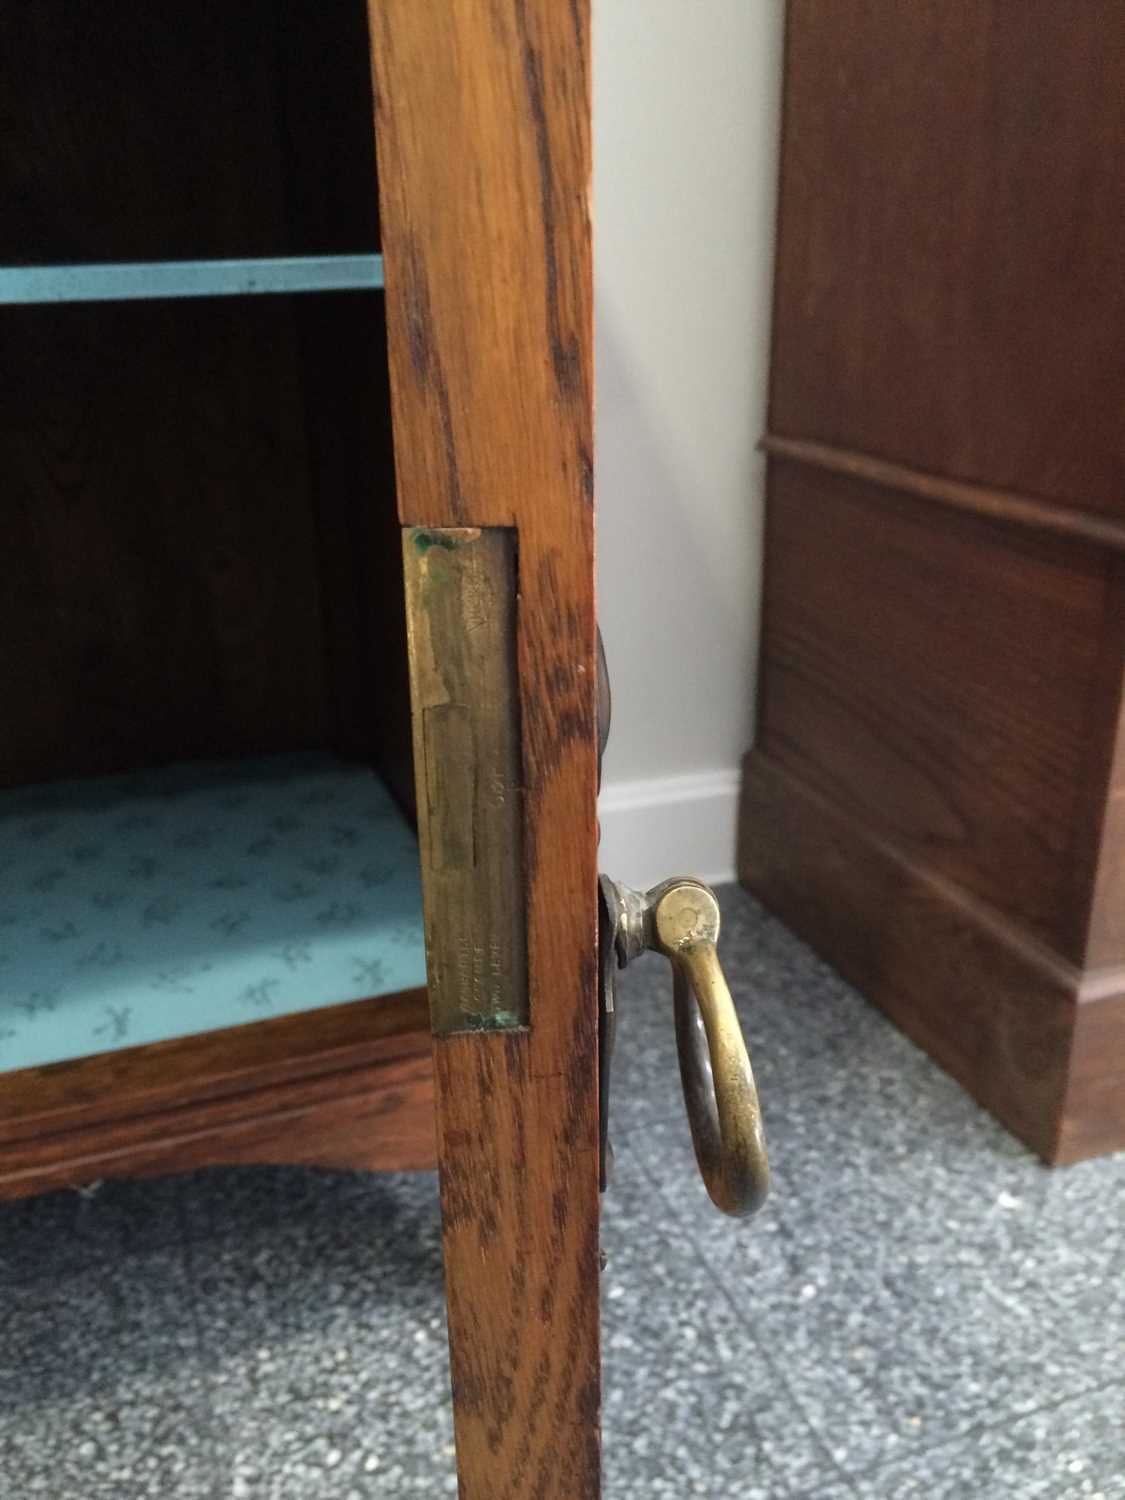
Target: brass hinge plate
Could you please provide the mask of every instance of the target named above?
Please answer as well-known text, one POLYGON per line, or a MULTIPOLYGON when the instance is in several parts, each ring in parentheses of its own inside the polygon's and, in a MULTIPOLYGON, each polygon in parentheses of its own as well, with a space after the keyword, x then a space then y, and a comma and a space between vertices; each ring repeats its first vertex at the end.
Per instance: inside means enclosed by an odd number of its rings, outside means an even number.
POLYGON ((517 1030, 529 1025, 522 767, 517 660, 517 560, 515 531, 507 528, 407 528, 403 535, 414 748, 432 1028, 437 1035, 479 1031, 517 1030))

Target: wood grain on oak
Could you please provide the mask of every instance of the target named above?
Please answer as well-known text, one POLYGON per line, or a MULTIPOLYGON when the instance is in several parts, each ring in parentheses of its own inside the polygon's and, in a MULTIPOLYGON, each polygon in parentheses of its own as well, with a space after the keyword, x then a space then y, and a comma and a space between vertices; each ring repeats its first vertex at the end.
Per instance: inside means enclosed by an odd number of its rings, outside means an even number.
POLYGON ((1121 517, 1125 508, 1119 436, 1122 337, 1125 326, 1125 178, 1116 165, 1125 153, 1125 8, 1111 4, 1068 6, 1047 0, 789 0, 783 114, 783 165, 769 423, 771 431, 897 461, 924 471, 1121 517))
POLYGON ((739 860, 739 877, 854 984, 887 1011, 900 1027, 1048 1160, 1055 1160, 1067 1057, 1072 1035, 1071 974, 1020 930, 879 835, 866 818, 854 816, 756 751, 747 757, 743 781, 739 860))
POLYGON ((1067 1160, 1125 1144, 1125 577, 1119 417, 1123 401, 1125 191, 1111 161, 1125 79, 1125 17, 1120 10, 969 0, 789 0, 772 375, 759 740, 747 763, 739 865, 745 879, 1048 1160, 1067 1160))
POLYGON ((185 1038, 8 1073, 0 1081, 0 1199, 126 1175, 151 1175, 206 1166, 273 1162, 385 1170, 423 1169, 435 1165, 432 1070, 425 991, 413 991, 333 1006, 185 1038))
POLYGON ((1080 811, 1087 760, 1087 707, 1097 679, 1100 629, 1109 585, 1105 554, 1081 545, 1028 534, 960 513, 937 513, 920 500, 776 458, 771 462, 763 611, 765 634, 758 743, 762 753, 970 892, 1008 912, 1076 963, 1086 943, 1075 870, 1067 857, 1080 811))
POLYGON ((463 1500, 592 1500, 599 1494, 598 1217, 594 641, 592 522, 592 312, 589 220, 590 126, 588 6, 539 0, 460 0, 439 8, 404 0, 374 0, 370 7, 395 446, 401 520, 408 526, 515 528, 518 544, 517 656, 524 791, 529 1030, 453 1035, 434 1041, 456 1435, 463 1500))

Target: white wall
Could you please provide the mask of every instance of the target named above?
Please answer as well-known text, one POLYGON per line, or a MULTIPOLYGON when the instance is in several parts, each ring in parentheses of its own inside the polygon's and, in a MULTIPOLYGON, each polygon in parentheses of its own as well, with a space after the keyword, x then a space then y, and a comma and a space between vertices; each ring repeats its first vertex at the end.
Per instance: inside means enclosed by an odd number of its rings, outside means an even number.
POLYGON ((594 0, 594 151, 599 609, 614 689, 613 733, 603 773, 601 868, 642 887, 675 872, 731 879, 739 761, 752 732, 759 593, 762 462, 754 447, 764 428, 780 92, 782 0, 594 0))

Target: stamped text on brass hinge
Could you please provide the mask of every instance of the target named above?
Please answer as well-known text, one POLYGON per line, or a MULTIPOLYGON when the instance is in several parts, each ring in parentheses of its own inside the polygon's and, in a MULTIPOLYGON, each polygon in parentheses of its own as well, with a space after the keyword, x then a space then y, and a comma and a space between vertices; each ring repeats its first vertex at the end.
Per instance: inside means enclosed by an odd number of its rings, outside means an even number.
POLYGON ((407 528, 403 534, 414 744, 432 1028, 435 1034, 518 1029, 529 1025, 522 773, 516 641, 517 556, 515 530, 504 528, 407 528))

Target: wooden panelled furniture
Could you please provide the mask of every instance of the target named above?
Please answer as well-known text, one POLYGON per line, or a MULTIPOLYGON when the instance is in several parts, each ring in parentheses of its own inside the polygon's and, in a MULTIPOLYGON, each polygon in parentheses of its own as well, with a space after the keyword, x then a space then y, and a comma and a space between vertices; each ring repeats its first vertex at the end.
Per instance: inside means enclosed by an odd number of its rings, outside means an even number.
POLYGON ((145 267, 230 261, 250 280, 277 257, 374 258, 381 244, 374 182, 367 38, 363 7, 335 4, 319 23, 310 7, 263 0, 239 7, 91 8, 53 1, 2 7, 5 148, 1 163, 0 447, 5 513, 0 653, 5 709, 0 745, 0 995, 0 1193, 21 1193, 123 1172, 264 1159, 432 1165, 432 1094, 416 850, 407 822, 412 794, 407 677, 382 292, 153 297, 145 267), (134 267, 130 300, 69 300, 111 266, 134 267), (27 291, 18 276, 61 264, 88 268, 77 293, 59 276, 27 291), (340 846, 344 813, 369 819, 353 848, 340 846), (394 1098, 403 1104, 379 1131, 367 1123, 394 1098))
POLYGON ((614 967, 648 945, 672 958, 683 1075, 701 1166, 719 1205, 743 1213, 760 1201, 768 1179, 753 1079, 714 952, 718 908, 695 881, 670 882, 644 897, 597 877, 595 797, 608 705, 594 641, 588 5, 537 0, 356 0, 80 5, 70 0, 1 0, 0 456, 5 516, 0 631, 0 1197, 210 1164, 288 1162, 389 1169, 440 1166, 459 1485, 463 1500, 595 1500, 600 1492, 599 1220, 614 967))
MULTIPOLYGON (((595 658, 593 567, 588 18, 585 4, 373 1, 369 19, 360 0, 94 5, 2 4, 4 128, 0 168, 0 444, 5 514, 0 659, 6 709, 0 743, 4 939, 18 933, 0 1023, 12 1070, 0 1075, 0 1192, 11 1195, 113 1175, 225 1162, 290 1161, 381 1167, 441 1166, 458 1459, 463 1497, 595 1497, 599 1491, 599 1177, 595 658), (519 777, 503 783, 474 753, 472 703, 456 769, 475 827, 460 859, 490 845, 490 797, 509 796, 523 828, 516 919, 524 944, 521 1024, 496 1024, 495 950, 467 955, 460 977, 479 1002, 475 1025, 432 1039, 426 1001, 418 856, 401 867, 414 809, 401 527, 500 529, 512 542, 511 609, 519 600, 509 687, 520 712, 519 777), (203 290, 242 265, 244 295, 184 296, 166 262, 203 262, 203 290), (223 983, 233 998, 225 1028, 197 1021, 223 983), (107 302, 98 266, 127 281, 107 302), (27 916, 31 894, 55 904, 41 921, 27 916), (341 290, 286 292, 324 277, 341 290), (84 267, 69 278, 27 268, 84 267)), ((448 772, 440 745, 418 768, 422 791, 448 772)))
POLYGON ((1066 1162, 1125 1145, 1125 825, 1122 820, 1125 617, 1123 438, 1125 319, 1125 11, 1115 6, 1060 6, 1049 0, 789 0, 785 60, 783 143, 772 362, 763 648, 759 738, 745 765, 741 877, 1047 1161, 1066 1162))

